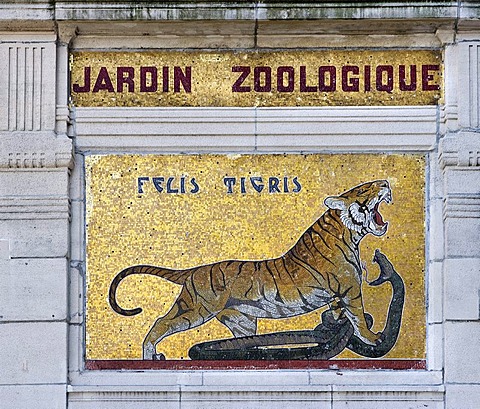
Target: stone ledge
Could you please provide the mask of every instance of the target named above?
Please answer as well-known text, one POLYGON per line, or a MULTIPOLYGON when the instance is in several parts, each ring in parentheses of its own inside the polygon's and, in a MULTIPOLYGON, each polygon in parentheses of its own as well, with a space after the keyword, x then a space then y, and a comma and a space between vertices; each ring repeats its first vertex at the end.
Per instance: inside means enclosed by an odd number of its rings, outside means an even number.
POLYGON ((436 107, 336 107, 332 108, 127 108, 76 108, 76 146, 79 151, 99 153, 108 152, 196 152, 208 150, 217 152, 227 150, 250 152, 255 150, 270 151, 273 145, 277 151, 368 151, 372 150, 393 151, 426 151, 434 148, 436 141, 436 107))
POLYGON ((359 385, 366 390, 405 391, 442 391, 442 371, 392 371, 386 370, 374 371, 360 370, 338 371, 327 370, 309 371, 285 371, 281 370, 265 371, 167 371, 157 370, 155 371, 92 371, 78 372, 72 376, 72 383, 68 390, 75 392, 94 392, 122 390, 131 391, 150 391, 154 390, 167 391, 177 388, 192 392, 219 392, 227 390, 235 392, 256 391, 288 392, 301 391, 324 391, 336 385, 346 390, 358 391, 359 385), (295 372, 309 374, 308 380, 304 377, 298 378, 296 384, 284 380, 287 375, 295 372), (227 385, 214 383, 216 379, 226 375, 231 379, 235 378, 233 383, 227 385), (203 377, 209 373, 211 382, 207 382, 203 377), (136 385, 131 384, 134 376, 136 385))

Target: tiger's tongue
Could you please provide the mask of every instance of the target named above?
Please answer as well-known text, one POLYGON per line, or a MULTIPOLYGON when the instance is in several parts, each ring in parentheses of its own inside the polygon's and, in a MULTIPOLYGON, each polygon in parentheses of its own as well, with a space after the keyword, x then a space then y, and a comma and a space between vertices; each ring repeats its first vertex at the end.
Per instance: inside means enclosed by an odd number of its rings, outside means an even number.
POLYGON ((378 209, 379 203, 377 203, 374 208, 374 215, 375 223, 380 226, 384 226, 385 224, 385 222, 383 220, 381 215, 378 211, 378 209))

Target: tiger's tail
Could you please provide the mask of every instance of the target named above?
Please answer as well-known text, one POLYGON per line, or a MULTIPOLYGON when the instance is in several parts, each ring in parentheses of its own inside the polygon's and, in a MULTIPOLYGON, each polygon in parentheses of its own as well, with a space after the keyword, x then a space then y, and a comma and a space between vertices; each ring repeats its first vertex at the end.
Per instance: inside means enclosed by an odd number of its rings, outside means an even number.
POLYGON ((127 310, 119 306, 116 300, 116 291, 121 281, 129 275, 140 274, 152 275, 164 278, 177 284, 183 285, 190 274, 190 270, 178 270, 146 265, 137 265, 126 268, 117 274, 110 284, 109 293, 109 302, 112 309, 118 314, 126 316, 133 316, 142 312, 142 308, 136 308, 127 310))

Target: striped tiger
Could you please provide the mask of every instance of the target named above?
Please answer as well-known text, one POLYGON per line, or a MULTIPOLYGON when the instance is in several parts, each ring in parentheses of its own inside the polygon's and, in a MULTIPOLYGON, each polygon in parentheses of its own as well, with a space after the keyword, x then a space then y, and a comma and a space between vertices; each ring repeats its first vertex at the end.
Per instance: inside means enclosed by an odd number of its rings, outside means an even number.
POLYGON ((131 266, 118 273, 111 283, 109 293, 109 303, 116 313, 126 316, 138 315, 143 309, 137 308, 129 310, 121 308, 116 302, 116 290, 123 279, 133 274, 144 274, 158 276, 183 286, 173 305, 165 315, 157 319, 144 339, 143 348, 143 359, 164 359, 163 355, 156 352, 156 345, 167 336, 196 327, 214 318, 223 323, 235 337, 256 335, 257 318, 287 318, 310 312, 326 305, 339 316, 347 317, 352 324, 355 335, 367 344, 374 345, 381 343, 381 334, 372 332, 365 319, 361 287, 362 281, 362 265, 359 250, 359 242, 368 234, 382 236, 387 232, 388 223, 383 221, 378 209, 381 202, 390 203, 392 197, 389 183, 385 180, 376 180, 356 186, 338 196, 327 197, 323 202, 328 209, 309 227, 289 250, 278 258, 254 261, 230 260, 181 270, 145 265, 131 266))

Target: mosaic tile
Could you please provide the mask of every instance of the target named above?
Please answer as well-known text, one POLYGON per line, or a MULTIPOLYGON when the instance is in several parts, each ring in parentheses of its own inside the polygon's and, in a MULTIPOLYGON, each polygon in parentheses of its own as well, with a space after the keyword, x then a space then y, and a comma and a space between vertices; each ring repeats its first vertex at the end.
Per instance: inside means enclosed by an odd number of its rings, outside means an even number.
MULTIPOLYGON (((384 327, 392 295, 391 285, 371 286, 367 284, 379 276, 379 267, 371 262, 376 248, 386 255, 405 283, 405 301, 400 332, 395 344, 385 357, 391 359, 425 359, 425 158, 421 155, 340 154, 330 155, 110 155, 86 157, 87 201, 87 327, 86 352, 88 360, 142 360, 144 339, 155 321, 169 311, 183 287, 163 278, 146 274, 131 275, 121 280, 116 292, 116 301, 125 311, 141 307, 142 312, 129 317, 116 313, 109 302, 109 290, 114 279, 120 271, 135 265, 148 265, 177 270, 194 268, 225 260, 263 260, 282 257, 327 209, 324 203, 325 198, 338 195, 362 183, 385 179, 390 185, 394 202, 389 205, 382 203, 379 208, 384 220, 388 222, 388 229, 383 236, 366 235, 360 243, 360 256, 364 265, 362 290, 364 309, 374 317, 372 332, 380 332, 384 327)), ((204 324, 165 337, 157 346, 157 352, 163 354, 167 360, 188 360, 190 348, 199 343, 232 337, 231 330, 213 318, 204 324)), ((320 323, 324 307, 310 312, 277 318, 258 318, 257 334, 313 329, 320 323)), ((362 357, 346 348, 335 359, 357 358, 362 357)), ((221 284, 205 279, 201 285, 209 287, 221 284)), ((299 298, 296 289, 290 289, 289 295, 299 298)))

